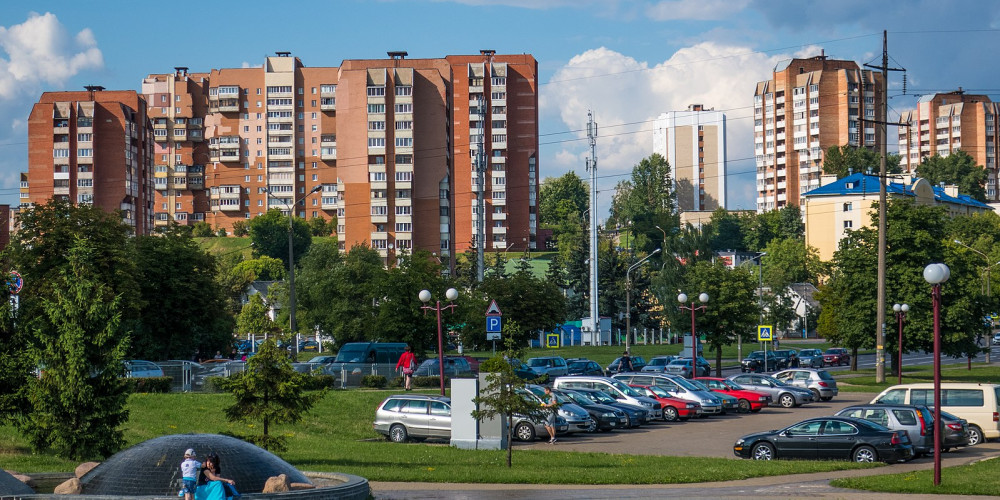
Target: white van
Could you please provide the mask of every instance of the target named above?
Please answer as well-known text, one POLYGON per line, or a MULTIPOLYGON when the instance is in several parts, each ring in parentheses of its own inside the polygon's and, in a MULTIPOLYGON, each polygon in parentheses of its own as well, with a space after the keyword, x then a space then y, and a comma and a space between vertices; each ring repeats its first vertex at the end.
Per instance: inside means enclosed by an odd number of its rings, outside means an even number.
MULTIPOLYGON (((968 421, 969 445, 976 445, 986 439, 1000 438, 1000 385, 973 383, 941 383, 941 409, 968 421)), ((896 385, 888 388, 873 399, 870 403, 924 405, 933 408, 934 395, 932 382, 896 385)))
POLYGON ((650 419, 658 420, 663 418, 662 405, 657 401, 642 395, 636 389, 632 388, 620 381, 609 377, 593 376, 562 376, 555 379, 552 386, 556 389, 595 389, 600 390, 622 402, 643 407, 649 411, 650 419))

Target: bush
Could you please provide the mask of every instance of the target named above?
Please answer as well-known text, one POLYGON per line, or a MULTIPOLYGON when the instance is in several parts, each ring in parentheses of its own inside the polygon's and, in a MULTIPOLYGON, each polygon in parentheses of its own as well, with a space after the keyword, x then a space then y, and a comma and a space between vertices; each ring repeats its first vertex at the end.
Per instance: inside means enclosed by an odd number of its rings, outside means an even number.
POLYGON ((336 379, 333 375, 323 374, 317 374, 306 378, 304 389, 309 390, 320 390, 334 387, 336 383, 336 379))
MULTIPOLYGON (((419 377, 413 377, 412 384, 417 387, 440 387, 440 376, 423 376, 419 377)), ((444 380, 446 388, 449 385, 450 378, 446 376, 444 380)))
POLYGON ((205 392, 215 393, 224 392, 224 385, 227 380, 227 377, 206 377, 204 381, 203 390, 205 392))
POLYGON ((379 375, 367 375, 362 378, 360 384, 363 387, 376 388, 380 389, 385 387, 387 384, 387 380, 385 376, 379 375))
POLYGON ((132 378, 126 379, 126 383, 131 393, 167 393, 171 392, 172 377, 165 376, 163 377, 154 377, 132 378))
POLYGON ((211 227, 208 223, 203 221, 200 221, 195 223, 192 227, 192 236, 197 237, 214 237, 215 235, 211 227))
POLYGON ((244 219, 239 221, 235 221, 232 226, 233 230, 233 235, 237 237, 243 237, 248 236, 249 232, 249 228, 248 224, 244 219))

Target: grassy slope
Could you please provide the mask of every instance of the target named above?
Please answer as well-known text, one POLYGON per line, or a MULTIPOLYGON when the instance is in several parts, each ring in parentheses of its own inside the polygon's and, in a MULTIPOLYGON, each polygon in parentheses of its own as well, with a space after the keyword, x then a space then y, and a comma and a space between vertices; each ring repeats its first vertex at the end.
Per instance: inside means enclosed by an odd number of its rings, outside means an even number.
POLYGON ((971 465, 948 468, 942 468, 941 483, 937 488, 933 484, 933 470, 927 470, 905 473, 840 479, 832 480, 831 485, 837 487, 896 493, 923 493, 963 495, 983 495, 996 496, 1000 490, 1000 460, 994 459, 981 461, 971 465))

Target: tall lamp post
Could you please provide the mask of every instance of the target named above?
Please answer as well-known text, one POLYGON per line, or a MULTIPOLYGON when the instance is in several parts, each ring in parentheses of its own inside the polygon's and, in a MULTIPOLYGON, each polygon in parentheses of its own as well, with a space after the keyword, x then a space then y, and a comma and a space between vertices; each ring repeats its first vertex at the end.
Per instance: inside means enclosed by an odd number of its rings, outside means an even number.
MULTIPOLYGON (((443 362, 443 343, 441 313, 443 309, 453 310, 457 305, 452 302, 458 298, 458 291, 454 288, 449 288, 445 294, 449 304, 442 307, 440 300, 436 301, 434 305, 425 305, 420 307, 425 311, 425 315, 427 310, 431 310, 436 312, 437 328, 438 350, 440 390, 441 396, 445 395, 444 373, 443 362)), ((424 289, 419 292, 418 298, 422 303, 428 304, 432 297, 431 291, 424 289)))
MULTIPOLYGON (((288 210, 288 238, 289 282, 290 334, 296 335, 296 303, 294 262, 293 231, 294 207, 301 201, 310 195, 319 191, 322 189, 322 185, 317 185, 311 190, 292 202, 291 205, 286 205, 288 210)), ((273 199, 278 200, 268 188, 264 190, 268 196, 273 199)), ((297 337, 294 342, 296 358, 299 354, 297 337)))
POLYGON ((948 266, 942 263, 933 263, 926 266, 923 272, 924 279, 932 285, 933 321, 933 338, 934 360, 933 366, 934 374, 933 384, 934 402, 934 471, 933 484, 936 486, 940 484, 941 476, 941 405, 940 397, 941 371, 940 353, 941 349, 940 324, 941 288, 943 283, 949 279, 950 273, 948 266))
MULTIPOLYGON (((689 310, 691 313, 691 330, 692 352, 692 356, 691 379, 697 378, 696 374, 697 370, 697 345, 698 343, 696 335, 695 314, 696 310, 706 310, 706 305, 694 306, 694 298, 692 297, 689 305, 686 306, 683 304, 688 303, 688 297, 685 293, 681 293, 676 297, 680 304, 679 309, 684 310, 689 310)), ((707 304, 710 296, 706 293, 699 293, 698 300, 703 304, 707 304)))
POLYGON ((902 371, 903 351, 902 347, 903 343, 903 323, 905 320, 906 314, 909 310, 908 304, 897 304, 899 303, 893 305, 893 310, 897 318, 898 326, 898 342, 897 344, 898 356, 897 370, 898 378, 897 384, 902 384, 902 371))
POLYGON ((644 258, 632 265, 627 269, 626 278, 626 337, 625 349, 627 352, 629 345, 629 337, 631 332, 630 325, 631 311, 630 300, 632 285, 630 277, 631 272, 642 264, 661 251, 661 249, 657 248, 644 258))

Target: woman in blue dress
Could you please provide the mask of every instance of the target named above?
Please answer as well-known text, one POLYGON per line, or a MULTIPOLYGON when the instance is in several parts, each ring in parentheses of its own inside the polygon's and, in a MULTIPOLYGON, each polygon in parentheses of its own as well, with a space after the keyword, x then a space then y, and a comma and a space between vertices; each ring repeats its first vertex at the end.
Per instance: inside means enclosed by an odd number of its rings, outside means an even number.
POLYGON ((221 477, 221 468, 218 455, 214 453, 209 453, 202 467, 197 488, 195 492, 195 500, 224 500, 240 495, 236 492, 234 480, 221 477))

